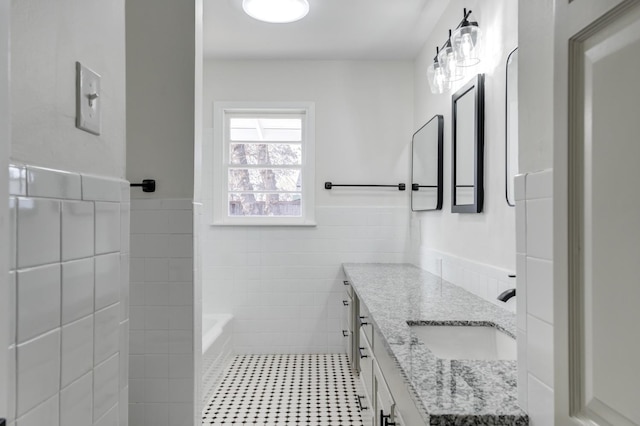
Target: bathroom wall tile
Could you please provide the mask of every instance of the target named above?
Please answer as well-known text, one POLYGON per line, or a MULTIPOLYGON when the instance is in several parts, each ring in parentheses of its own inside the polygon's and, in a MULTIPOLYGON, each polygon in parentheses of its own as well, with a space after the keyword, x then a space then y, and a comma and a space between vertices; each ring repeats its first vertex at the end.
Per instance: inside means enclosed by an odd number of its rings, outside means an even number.
POLYGON ((120 283, 120 257, 119 253, 112 253, 107 255, 95 256, 95 309, 97 310, 119 301, 120 283))
POLYGON ((527 173, 521 174, 515 176, 514 180, 515 200, 517 201, 526 200, 526 179, 527 173))
POLYGON ((6 420, 10 423, 16 419, 17 389, 17 350, 16 346, 12 344, 8 349, 7 377, 6 390, 8 392, 6 420))
POLYGON ((150 234, 157 233, 155 234, 167 233, 169 222, 169 211, 163 210, 132 210, 131 217, 131 223, 132 229, 137 234, 150 234))
POLYGON ((120 307, 120 321, 125 321, 129 316, 130 294, 130 283, 129 279, 130 273, 130 257, 126 254, 120 254, 120 287, 119 291, 120 307))
POLYGON ((169 303, 169 283, 163 282, 152 282, 144 285, 144 300, 146 306, 167 306, 169 303))
POLYGON ((534 315, 550 324, 553 324, 553 264, 551 261, 543 260, 527 257, 526 262, 526 280, 529 291, 527 297, 527 309, 528 313, 534 315))
POLYGON ((193 256, 193 238, 191 234, 176 234, 172 235, 168 235, 168 250, 167 257, 176 258, 187 258, 191 259, 193 256))
POLYGON ((178 331, 173 330, 168 332, 169 344, 169 354, 180 354, 193 353, 193 331, 177 330, 178 331))
POLYGON ((169 353, 169 332, 166 330, 159 330, 155 331, 151 330, 152 331, 144 331, 144 353, 149 354, 164 354, 169 353))
POLYGON ((26 196, 27 194, 27 190, 26 167, 23 166, 10 165, 8 169, 9 183, 9 195, 26 196))
POLYGON ((91 425, 93 421, 92 409, 93 397, 93 377, 91 371, 60 391, 60 421, 63 426, 82 426, 91 425))
POLYGON ((168 281, 175 282, 191 282, 193 279, 193 260, 188 258, 183 259, 169 259, 168 264, 168 281))
POLYGON ((119 393, 118 388, 119 375, 118 371, 119 365, 118 354, 116 354, 101 364, 95 367, 94 372, 94 397, 93 402, 94 410, 93 417, 95 422, 101 417, 118 402, 119 393))
POLYGON ((91 371, 93 364, 94 321, 93 314, 82 319, 62 327, 61 360, 61 386, 66 386, 81 376, 91 371))
POLYGON ((174 306, 192 306, 194 302, 193 301, 193 283, 189 282, 176 283, 168 283, 168 301, 169 305, 174 306))
POLYGON ((554 346, 553 337, 553 326, 538 319, 532 315, 528 315, 527 328, 527 361, 529 373, 534 375, 547 386, 553 389, 554 383, 553 360, 553 350, 554 346))
POLYGON ((113 355, 119 350, 119 345, 120 341, 119 336, 120 331, 119 326, 119 304, 114 304, 95 313, 94 318, 95 329, 94 334, 96 337, 94 343, 94 365, 97 365, 113 355))
POLYGON ((81 199, 81 179, 80 174, 31 166, 26 166, 27 180, 27 195, 31 197, 43 197, 63 199, 81 199))
POLYGON ((12 345, 16 344, 17 311, 17 285, 16 272, 10 272, 8 275, 8 317, 9 339, 9 344, 12 345))
POLYGON ((528 374, 527 351, 528 344, 527 341, 527 333, 524 331, 519 329, 517 332, 517 367, 518 381, 517 385, 518 393, 518 403, 523 410, 527 411, 527 390, 528 374))
POLYGON ((121 323, 119 327, 119 351, 120 355, 119 360, 120 364, 119 369, 120 374, 119 377, 119 388, 121 391, 128 386, 129 370, 129 322, 128 320, 121 323))
POLYGON ((86 175, 81 175, 82 183, 82 200, 100 201, 121 202, 121 181, 115 179, 86 175))
POLYGON ((144 387, 145 383, 144 379, 129 379, 129 401, 132 403, 144 403, 145 399, 144 394, 144 387))
POLYGON ((169 314, 169 330, 193 330, 193 306, 172 306, 168 308, 169 314))
POLYGON ((74 201, 62 201, 62 261, 89 257, 94 255, 94 203, 90 202, 74 201))
POLYGON ((17 346, 17 416, 21 416, 56 394, 60 384, 60 330, 55 330, 23 344, 17 346))
POLYGON ((166 379, 144 379, 144 394, 145 402, 150 403, 154 403, 169 402, 169 378, 166 379))
POLYGON ((145 259, 145 281, 150 282, 165 282, 169 280, 169 259, 145 259))
POLYGON ((146 306, 131 306, 130 311, 130 318, 129 318, 131 330, 144 330, 145 324, 145 316, 146 306))
POLYGON ((129 357, 129 379, 140 379, 145 377, 145 355, 137 355, 131 354, 129 357))
POLYGON ((533 375, 529 375, 528 380, 527 394, 528 400, 527 407, 530 419, 529 425, 533 426, 545 426, 554 424, 554 394, 553 389, 549 387, 540 381, 533 375))
POLYGON ((553 171, 550 169, 539 172, 528 174, 526 180, 526 197, 528 200, 542 198, 549 198, 553 196, 553 171))
POLYGON ((106 412, 99 420, 94 423, 94 426, 119 426, 118 421, 119 423, 119 408, 118 403, 106 412))
POLYGON ((167 227, 165 232, 172 234, 193 234, 193 212, 189 210, 173 210, 171 211, 167 211, 168 221, 167 227))
POLYGON ((59 395, 56 395, 43 402, 32 410, 17 419, 16 426, 40 426, 44 425, 51 426, 59 426, 59 395))
POLYGON ((131 189, 130 182, 126 180, 122 180, 121 182, 120 180, 120 186, 121 196, 120 201, 123 203, 130 203, 130 199, 131 189))
MULTIPOLYGON (((145 354, 145 332, 142 330, 135 330, 131 327, 129 335, 129 348, 130 354, 145 354)), ((132 327, 132 324, 129 326, 132 327)))
POLYGON ((163 403, 157 403, 153 404, 144 404, 144 426, 169 426, 169 404, 163 403))
POLYGON ((131 389, 129 389, 130 401, 129 406, 129 416, 128 420, 130 425, 135 426, 133 425, 140 426, 145 426, 145 419, 144 415, 145 411, 145 404, 139 403, 131 403, 132 400, 131 395, 131 389))
POLYGON ((93 313, 94 309, 94 260, 91 258, 81 260, 66 262, 61 265, 62 269, 62 324, 66 324, 93 313))
POLYGON ((130 203, 122 203, 120 206, 120 249, 121 253, 130 253, 130 203))
POLYGON ((119 402, 118 407, 119 405, 119 421, 118 426, 128 426, 129 422, 128 423, 129 415, 128 411, 129 405, 129 399, 128 386, 120 390, 119 402))
POLYGON ((14 271, 17 267, 17 197, 9 197, 9 217, 8 215, 9 223, 9 269, 14 271))
POLYGON ((516 282, 517 295, 516 299, 517 307, 516 311, 517 317, 517 328, 521 330, 526 330, 527 306, 527 259, 525 254, 516 254, 516 273, 517 277, 516 282))
POLYGON ((154 355, 146 355, 144 358, 144 378, 169 378, 169 354, 156 354, 154 355))
POLYGON ((192 420, 193 414, 193 405, 190 403, 169 403, 169 424, 177 426, 190 426, 194 420, 192 420))
POLYGON ((516 253, 526 253, 527 248, 526 243, 526 230, 527 226, 526 207, 526 201, 522 200, 523 201, 516 201, 515 211, 516 215, 516 253))
POLYGON ((552 260, 553 246, 553 223, 552 198, 545 198, 543 199, 527 200, 526 205, 526 214, 527 220, 526 239, 527 255, 533 257, 549 260, 552 260))
POLYGON ((193 380, 189 379, 169 379, 169 402, 176 403, 186 403, 193 402, 193 380))
POLYGON ((188 378, 193 378, 194 374, 194 360, 192 354, 181 355, 169 355, 169 379, 188 378))
POLYGON ((120 204, 107 202, 95 202, 95 253, 100 254, 114 252, 120 250, 120 232, 114 232, 114 230, 120 230, 120 204))
POLYGON ((61 297, 60 292, 60 264, 44 266, 18 271, 17 282, 17 336, 18 342, 23 342, 60 326, 61 297))
POLYGON ((57 262, 61 260, 60 247, 60 201, 47 199, 18 198, 17 230, 19 238, 17 263, 19 268, 23 268, 57 262))
POLYGON ((170 314, 169 310, 167 306, 145 306, 145 330, 165 330, 169 329, 169 319, 170 314))

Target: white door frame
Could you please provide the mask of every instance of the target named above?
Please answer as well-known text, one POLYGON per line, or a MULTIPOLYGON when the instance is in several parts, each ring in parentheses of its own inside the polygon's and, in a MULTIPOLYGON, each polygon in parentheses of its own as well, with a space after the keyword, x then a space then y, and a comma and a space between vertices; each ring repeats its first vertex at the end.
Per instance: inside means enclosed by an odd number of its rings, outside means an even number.
POLYGON ((593 424, 584 422, 571 416, 569 357, 570 353, 569 312, 570 301, 569 294, 569 226, 569 163, 570 159, 569 144, 569 82, 570 40, 608 12, 626 2, 638 2, 638 0, 560 0, 555 2, 554 13, 554 87, 553 159, 554 175, 553 189, 554 197, 553 210, 554 318, 554 382, 555 422, 556 426, 593 424))

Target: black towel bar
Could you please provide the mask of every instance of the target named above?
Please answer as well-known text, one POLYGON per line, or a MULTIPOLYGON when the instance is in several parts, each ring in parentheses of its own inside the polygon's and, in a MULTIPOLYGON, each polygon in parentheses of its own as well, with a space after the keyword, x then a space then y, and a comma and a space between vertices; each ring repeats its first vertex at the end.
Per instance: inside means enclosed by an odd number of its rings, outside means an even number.
POLYGON ((143 192, 155 192, 156 188, 156 181, 152 179, 145 179, 140 183, 132 183, 131 182, 130 187, 142 187, 143 192))
POLYGON ((406 187, 405 183, 402 183, 391 185, 365 184, 334 184, 331 182, 324 182, 324 188, 328 190, 332 189, 334 187, 392 187, 396 188, 400 191, 405 191, 406 187))

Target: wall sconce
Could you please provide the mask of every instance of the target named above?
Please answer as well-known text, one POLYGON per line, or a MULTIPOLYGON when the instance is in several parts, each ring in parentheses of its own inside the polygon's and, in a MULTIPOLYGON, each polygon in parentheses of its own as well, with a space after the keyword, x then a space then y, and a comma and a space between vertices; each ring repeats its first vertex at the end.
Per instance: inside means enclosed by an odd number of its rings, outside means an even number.
POLYGON ((436 47, 437 53, 427 71, 428 79, 432 93, 437 94, 443 93, 451 88, 451 83, 463 79, 466 73, 465 68, 473 66, 480 62, 480 46, 481 32, 477 22, 468 20, 471 10, 464 9, 463 19, 458 25, 453 33, 449 29, 449 36, 442 48, 436 47))

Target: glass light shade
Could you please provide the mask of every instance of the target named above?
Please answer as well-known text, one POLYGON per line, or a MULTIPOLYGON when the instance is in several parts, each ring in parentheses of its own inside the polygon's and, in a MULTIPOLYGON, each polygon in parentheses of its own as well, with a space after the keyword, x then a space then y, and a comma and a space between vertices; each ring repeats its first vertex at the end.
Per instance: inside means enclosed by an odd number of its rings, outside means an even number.
POLYGON ((437 94, 443 93, 451 88, 450 81, 446 76, 444 70, 436 60, 427 68, 427 75, 430 88, 432 93, 437 94))
POLYGON ((463 75, 462 70, 458 67, 456 54, 450 43, 446 43, 444 47, 439 52, 438 57, 438 61, 443 70, 446 77, 450 82, 458 81, 462 79, 463 75))
POLYGON ((273 23, 288 23, 297 21, 305 17, 309 11, 309 4, 307 0, 243 0, 243 9, 250 17, 264 22, 273 23))
POLYGON ((457 65, 463 67, 467 67, 475 65, 480 62, 480 49, 481 31, 476 23, 472 22, 462 26, 455 31, 451 37, 451 42, 457 58, 457 65))

